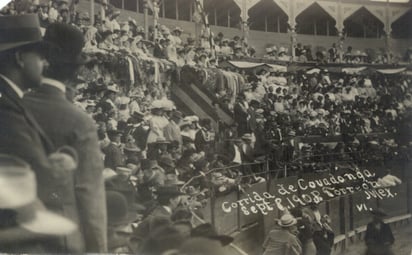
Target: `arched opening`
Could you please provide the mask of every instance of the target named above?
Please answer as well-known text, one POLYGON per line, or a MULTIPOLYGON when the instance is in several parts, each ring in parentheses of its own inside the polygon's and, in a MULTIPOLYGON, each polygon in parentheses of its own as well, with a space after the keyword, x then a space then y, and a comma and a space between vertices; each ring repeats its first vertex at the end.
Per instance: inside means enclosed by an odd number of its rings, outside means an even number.
POLYGON ((336 23, 335 19, 326 12, 318 3, 314 3, 307 8, 301 13, 296 17, 297 26, 295 31, 299 34, 317 35, 332 36, 336 36, 337 34, 336 23))
POLYGON ((218 0, 204 0, 204 9, 208 15, 209 23, 211 25, 240 28, 241 21, 240 14, 241 11, 234 1, 230 0, 224 0, 226 1, 218 0))
POLYGON ((392 37, 398 39, 404 39, 408 38, 408 39, 412 38, 412 10, 410 10, 402 16, 394 22, 393 22, 391 26, 392 28, 392 37))
POLYGON ((286 13, 284 13, 282 9, 272 0, 262 0, 248 10, 249 18, 249 23, 250 29, 255 30, 270 32, 286 33, 288 28, 288 17, 286 13))
POLYGON ((350 37, 371 38, 380 38, 384 33, 383 29, 384 25, 379 19, 372 14, 364 7, 358 10, 350 16, 344 21, 344 24, 346 35, 350 37))

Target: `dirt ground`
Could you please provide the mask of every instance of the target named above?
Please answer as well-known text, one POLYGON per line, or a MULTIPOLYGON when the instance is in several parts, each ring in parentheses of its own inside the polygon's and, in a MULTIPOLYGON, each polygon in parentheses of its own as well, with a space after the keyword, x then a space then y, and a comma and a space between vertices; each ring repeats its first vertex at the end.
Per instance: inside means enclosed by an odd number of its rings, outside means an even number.
MULTIPOLYGON (((396 228, 392 228, 393 233, 395 238, 395 242, 393 246, 393 251, 395 255, 412 255, 412 223, 411 223, 400 226, 396 228)), ((345 251, 338 255, 363 255, 365 251, 365 244, 361 241, 357 242, 349 245, 345 251)))

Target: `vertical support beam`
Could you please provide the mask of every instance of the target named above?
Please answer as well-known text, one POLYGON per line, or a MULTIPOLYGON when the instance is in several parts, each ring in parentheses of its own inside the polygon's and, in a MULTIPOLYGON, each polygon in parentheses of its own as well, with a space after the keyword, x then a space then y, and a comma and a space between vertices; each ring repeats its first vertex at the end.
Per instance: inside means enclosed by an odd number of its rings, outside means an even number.
POLYGON ((139 13, 140 7, 139 0, 136 0, 136 13, 139 13))
POLYGON ((268 25, 267 16, 265 16, 265 21, 264 19, 265 23, 265 32, 269 31, 268 30, 268 25))
POLYGON ((339 62, 342 63, 343 61, 343 55, 344 49, 343 51, 344 43, 344 23, 343 16, 342 5, 341 0, 338 0, 337 5, 337 12, 336 27, 338 34, 339 39, 338 43, 339 51, 338 50, 339 58, 339 62))
MULTIPOLYGON (((175 8, 176 20, 179 20, 179 8, 178 10, 179 6, 179 0, 175 0, 175 8)), ((191 2, 189 9, 190 7, 190 22, 192 19, 191 20, 192 11, 192 4, 191 2)))
POLYGON ((91 24, 89 25, 93 26, 95 22, 95 4, 94 0, 91 0, 90 3, 90 20, 91 24))
POLYGON ((122 0, 121 5, 121 7, 124 11, 125 7, 124 2, 126 0, 122 0))
MULTIPOLYGON (((248 10, 246 2, 246 0, 244 0, 242 1, 241 12, 241 19, 242 25, 241 23, 242 34, 244 39, 247 44, 248 41, 249 32, 248 19, 249 19, 248 10)), ((243 48, 243 45, 242 46, 243 48)))
MULTIPOLYGON (((191 19, 193 19, 192 14, 193 16, 193 8, 195 3, 193 2, 195 1, 191 1, 189 8, 189 13, 190 11, 189 15, 190 19, 189 17, 190 21, 194 21, 191 19)), ((179 14, 178 12, 177 14, 179 14)))
POLYGON ((317 23, 315 19, 314 21, 314 34, 316 37, 317 33, 317 23))
POLYGON ((148 40, 149 38, 149 28, 148 11, 148 5, 147 1, 149 0, 145 0, 144 3, 144 23, 145 35, 145 39, 148 40))
POLYGON ((154 0, 153 3, 153 31, 154 37, 153 35, 153 39, 155 42, 157 38, 158 28, 158 23, 160 8, 159 9, 159 4, 158 0, 154 0))
POLYGON ((280 33, 280 18, 278 14, 277 19, 277 33, 280 33))
POLYGON ((231 28, 230 27, 230 9, 228 9, 227 14, 227 27, 231 28))
POLYGON ((217 10, 218 9, 214 8, 214 25, 217 26, 217 10))
POLYGON ((329 20, 327 20, 326 25, 326 35, 329 36, 330 34, 330 26, 329 28, 330 25, 329 20))
POLYGON ((161 4, 162 6, 161 5, 162 13, 162 18, 165 18, 165 0, 162 0, 161 4))
POLYGON ((102 4, 100 8, 101 19, 104 20, 106 17, 105 8, 102 4))
POLYGON ((387 53, 388 63, 392 63, 391 50, 391 34, 392 30, 391 25, 391 21, 389 10, 390 6, 389 5, 389 0, 386 0, 385 17, 385 23, 384 25, 386 37, 386 49, 387 53))

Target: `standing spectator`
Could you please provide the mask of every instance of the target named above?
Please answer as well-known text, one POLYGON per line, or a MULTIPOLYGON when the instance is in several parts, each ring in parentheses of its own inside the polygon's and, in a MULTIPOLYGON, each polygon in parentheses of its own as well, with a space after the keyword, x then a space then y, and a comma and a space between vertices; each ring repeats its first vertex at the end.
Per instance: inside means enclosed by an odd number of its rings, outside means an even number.
POLYGON ((200 126, 201 126, 200 130, 196 133, 194 143, 195 141, 195 145, 198 152, 204 151, 206 153, 212 152, 214 143, 214 133, 212 128, 211 119, 202 119, 200 122, 200 126))
POLYGON ((297 236, 297 226, 296 228, 297 221, 292 215, 288 214, 284 214, 278 222, 278 227, 270 231, 263 245, 264 251, 263 255, 277 255, 281 254, 290 255, 302 255, 302 248, 299 240, 297 236))
POLYGON ((238 97, 234 106, 234 119, 238 124, 238 135, 240 136, 247 132, 248 130, 248 116, 249 118, 248 109, 249 107, 244 94, 243 93, 238 95, 238 97))
POLYGON ((59 47, 58 51, 53 51, 49 59, 50 65, 46 73, 51 79, 44 79, 44 84, 24 97, 25 104, 29 107, 39 124, 57 147, 68 145, 75 149, 79 157, 77 170, 74 175, 66 175, 66 185, 61 190, 63 201, 63 214, 70 218, 83 228, 78 232, 66 237, 64 241, 68 251, 75 252, 107 252, 105 202, 103 176, 102 177, 103 163, 99 149, 96 126, 93 121, 88 115, 66 99, 66 91, 67 81, 75 77, 77 68, 86 61, 81 54, 84 39, 82 33, 74 27, 69 25, 56 23, 49 26, 45 34, 45 40, 59 47))
POLYGON ((322 230, 317 232, 313 235, 313 239, 317 244, 317 248, 316 246, 317 251, 316 255, 330 255, 332 251, 332 249, 334 242, 334 233, 331 227, 330 226, 331 221, 328 215, 323 215, 321 219, 322 226, 322 230))
POLYGON ((388 215, 380 208, 370 211, 373 216, 373 220, 367 226, 366 234, 364 239, 367 247, 366 255, 392 255, 393 253, 391 247, 395 241, 390 227, 389 225, 383 222, 383 218, 388 215))
POLYGON ((168 125, 163 130, 166 141, 167 140, 170 142, 177 141, 180 149, 182 145, 182 138, 181 131, 179 125, 183 117, 181 112, 179 111, 173 111, 171 114, 170 120, 168 125))
POLYGON ((121 132, 114 130, 108 130, 107 134, 110 140, 110 144, 104 148, 103 149, 104 155, 105 153, 104 165, 106 168, 110 168, 114 170, 116 169, 116 167, 124 165, 124 159, 121 146, 121 132))

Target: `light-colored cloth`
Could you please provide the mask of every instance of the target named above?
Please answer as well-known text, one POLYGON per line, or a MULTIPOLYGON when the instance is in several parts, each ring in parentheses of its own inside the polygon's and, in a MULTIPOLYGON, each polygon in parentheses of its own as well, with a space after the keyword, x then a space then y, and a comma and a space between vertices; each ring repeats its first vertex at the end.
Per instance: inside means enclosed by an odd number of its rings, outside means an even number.
POLYGON ((383 177, 378 179, 377 184, 381 187, 391 187, 396 186, 402 183, 402 181, 397 177, 393 175, 389 174, 388 174, 383 177))

